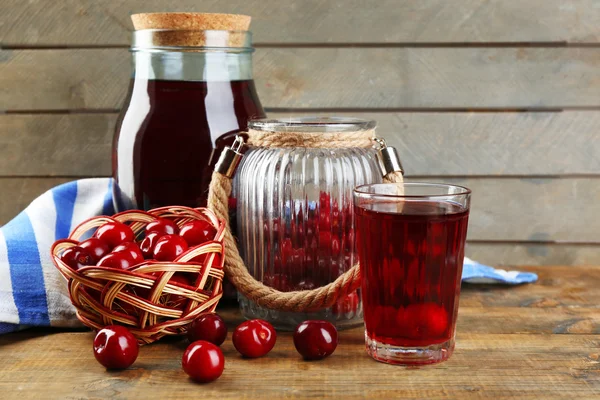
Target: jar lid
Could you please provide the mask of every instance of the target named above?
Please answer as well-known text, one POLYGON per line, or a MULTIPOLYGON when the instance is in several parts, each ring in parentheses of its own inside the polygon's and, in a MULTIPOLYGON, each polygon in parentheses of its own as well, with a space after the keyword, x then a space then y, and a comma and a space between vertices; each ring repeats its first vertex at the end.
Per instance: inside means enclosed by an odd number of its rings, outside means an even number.
POLYGON ((326 117, 310 116, 308 117, 293 117, 282 119, 259 119, 248 121, 248 127, 250 130, 270 132, 295 132, 309 133, 332 132, 346 132, 369 131, 375 129, 376 125, 376 121, 356 118, 344 117, 326 117))
POLYGON ((169 30, 216 30, 239 31, 248 31, 251 20, 250 16, 235 14, 199 13, 176 12, 166 13, 142 13, 130 15, 135 29, 136 30, 156 29, 169 30))
POLYGON ((251 34, 248 30, 251 20, 250 16, 234 14, 188 13, 144 13, 131 15, 134 27, 132 49, 142 49, 171 48, 232 48, 251 49, 251 34))

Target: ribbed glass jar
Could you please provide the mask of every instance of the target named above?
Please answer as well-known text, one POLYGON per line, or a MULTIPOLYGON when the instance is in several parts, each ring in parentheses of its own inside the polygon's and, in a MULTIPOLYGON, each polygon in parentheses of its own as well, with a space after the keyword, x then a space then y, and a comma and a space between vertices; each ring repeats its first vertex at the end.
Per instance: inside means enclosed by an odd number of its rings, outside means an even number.
MULTIPOLYGON (((234 187, 234 196, 237 201, 237 229, 241 254, 251 274, 258 280, 281 291, 306 290, 326 285, 357 263, 354 238, 352 195, 354 187, 367 183, 381 182, 382 178, 374 149, 368 148, 352 148, 252 147, 247 152, 237 172, 234 187)), ((341 327, 354 326, 362 322, 362 301, 359 291, 341 300, 330 308, 308 313, 281 312, 260 307, 240 295, 239 301, 242 313, 246 318, 260 318, 270 321, 277 329, 293 329, 301 322, 308 319, 326 319, 341 327)), ((299 118, 282 120, 258 120, 249 122, 250 135, 255 131, 300 133, 347 132, 374 132, 375 122, 348 118, 299 118)))

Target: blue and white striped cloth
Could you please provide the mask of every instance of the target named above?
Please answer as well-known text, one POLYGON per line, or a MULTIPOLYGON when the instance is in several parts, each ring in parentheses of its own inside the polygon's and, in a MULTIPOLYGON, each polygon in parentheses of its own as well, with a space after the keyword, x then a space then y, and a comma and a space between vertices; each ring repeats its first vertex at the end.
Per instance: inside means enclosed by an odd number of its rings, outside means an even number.
MULTIPOLYGON (((20 214, 0 229, 0 334, 34 326, 71 327, 81 326, 75 315, 64 279, 53 265, 50 254, 50 248, 55 240, 66 238, 74 227, 83 221, 97 215, 110 215, 114 214, 112 196, 112 180, 107 178, 96 178, 75 181, 58 186, 48 191, 36 199, 20 214)), ((534 282, 537 278, 536 274, 497 270, 465 258, 463 281, 478 283, 498 283, 515 284, 529 282, 534 282)))
POLYGON ((63 277, 58 272, 51 261, 50 248, 55 240, 68 237, 71 230, 80 223, 94 215, 113 215, 111 179, 101 178, 99 179, 85 179, 67 183, 50 190, 36 199, 21 213, 0 229, 0 333, 4 333, 28 326, 44 326, 67 327, 80 326, 69 298, 68 290, 63 277))

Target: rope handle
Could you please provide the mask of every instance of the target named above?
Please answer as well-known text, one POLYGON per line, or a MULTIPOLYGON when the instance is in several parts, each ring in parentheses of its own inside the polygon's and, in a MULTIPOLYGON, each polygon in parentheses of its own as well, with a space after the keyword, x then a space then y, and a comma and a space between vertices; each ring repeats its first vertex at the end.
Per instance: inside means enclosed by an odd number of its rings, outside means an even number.
MULTIPOLYGON (((239 253, 236 242, 231 232, 229 220, 228 200, 232 191, 232 180, 236 167, 244 156, 241 152, 243 145, 243 139, 238 135, 232 147, 225 147, 222 153, 213 173, 209 189, 208 206, 218 217, 226 222, 226 226, 224 238, 225 252, 225 260, 224 267, 226 276, 241 294, 258 305, 267 308, 281 311, 296 312, 308 312, 329 307, 338 301, 356 290, 360 285, 360 271, 358 263, 329 284, 312 290, 301 291, 281 292, 258 281, 249 273, 239 253)), ((379 162, 385 182, 394 183, 403 183, 403 171, 395 149, 386 145, 384 139, 376 138, 379 162)))

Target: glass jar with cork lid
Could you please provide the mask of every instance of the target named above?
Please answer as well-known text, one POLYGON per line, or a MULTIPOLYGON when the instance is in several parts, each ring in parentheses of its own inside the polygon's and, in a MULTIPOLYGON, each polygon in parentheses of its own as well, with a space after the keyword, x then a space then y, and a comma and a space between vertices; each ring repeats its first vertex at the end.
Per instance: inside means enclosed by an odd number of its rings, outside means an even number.
POLYGON ((152 13, 131 15, 135 29, 131 49, 133 60, 133 72, 127 97, 117 124, 113 144, 113 166, 115 205, 118 210, 134 208, 147 209, 168 205, 205 206, 212 169, 223 147, 232 143, 236 134, 246 130, 248 121, 265 115, 254 85, 252 65, 252 42, 249 30, 250 17, 242 15, 185 13, 152 13))

